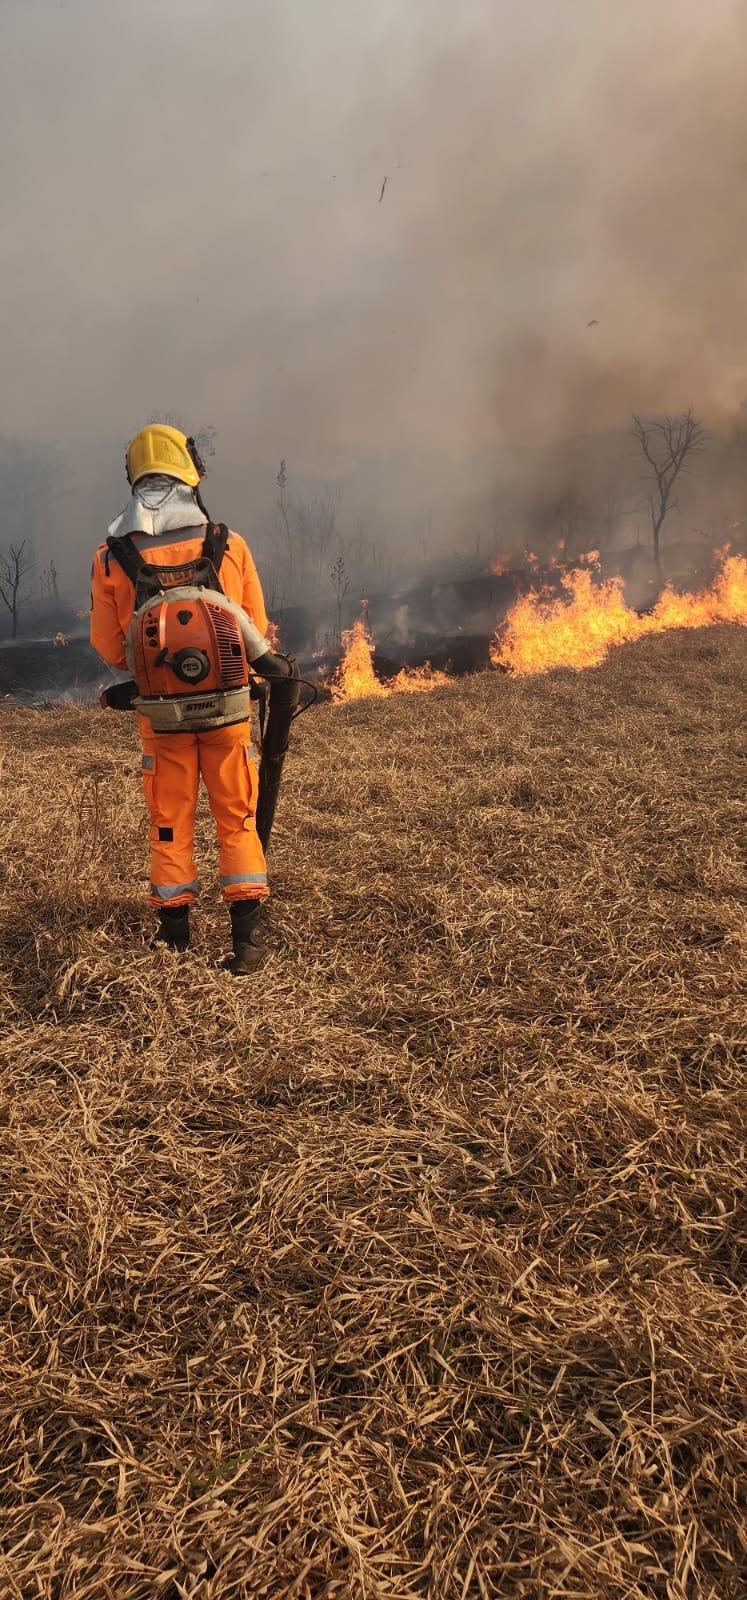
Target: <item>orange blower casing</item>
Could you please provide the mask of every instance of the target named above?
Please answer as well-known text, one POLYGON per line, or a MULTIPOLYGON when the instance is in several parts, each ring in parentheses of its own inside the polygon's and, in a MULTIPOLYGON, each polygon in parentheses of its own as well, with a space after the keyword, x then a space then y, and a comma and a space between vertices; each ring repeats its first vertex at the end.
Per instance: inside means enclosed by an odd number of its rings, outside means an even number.
POLYGON ((208 590, 204 598, 183 600, 160 595, 141 607, 132 618, 129 637, 132 667, 140 695, 149 699, 182 696, 189 692, 202 694, 226 692, 247 687, 249 680, 247 656, 239 623, 225 607, 211 602, 208 590))

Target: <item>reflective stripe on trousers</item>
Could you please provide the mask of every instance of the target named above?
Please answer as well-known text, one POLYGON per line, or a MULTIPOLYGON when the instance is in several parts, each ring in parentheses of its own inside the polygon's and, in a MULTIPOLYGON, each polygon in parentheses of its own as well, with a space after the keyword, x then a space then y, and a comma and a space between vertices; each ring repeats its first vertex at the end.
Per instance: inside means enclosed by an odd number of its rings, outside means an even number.
POLYGON ((204 733, 155 735, 144 717, 139 719, 143 748, 143 788, 150 816, 151 872, 150 904, 190 904, 199 891, 194 859, 194 825, 200 779, 205 783, 220 845, 219 878, 225 899, 265 898, 268 893, 266 862, 256 830, 255 816, 258 787, 257 763, 247 722, 204 733))
POLYGON ((178 898, 182 900, 188 895, 194 897, 199 893, 200 886, 199 881, 195 880, 188 883, 171 885, 150 883, 150 897, 159 902, 171 902, 178 898))
POLYGON ((267 873, 239 873, 237 874, 221 874, 219 879, 221 887, 225 888, 236 885, 244 885, 251 886, 267 884, 267 873))

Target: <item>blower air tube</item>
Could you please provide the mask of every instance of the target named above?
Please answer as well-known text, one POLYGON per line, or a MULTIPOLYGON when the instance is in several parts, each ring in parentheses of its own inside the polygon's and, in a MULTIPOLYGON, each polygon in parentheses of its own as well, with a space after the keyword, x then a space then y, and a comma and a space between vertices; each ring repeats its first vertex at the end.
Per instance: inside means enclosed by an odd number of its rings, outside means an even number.
POLYGON ((257 830, 263 849, 267 851, 278 799, 284 762, 287 751, 291 724, 300 700, 301 685, 298 666, 295 660, 266 651, 251 663, 255 672, 269 683, 269 710, 262 740, 258 801, 256 818, 257 830))

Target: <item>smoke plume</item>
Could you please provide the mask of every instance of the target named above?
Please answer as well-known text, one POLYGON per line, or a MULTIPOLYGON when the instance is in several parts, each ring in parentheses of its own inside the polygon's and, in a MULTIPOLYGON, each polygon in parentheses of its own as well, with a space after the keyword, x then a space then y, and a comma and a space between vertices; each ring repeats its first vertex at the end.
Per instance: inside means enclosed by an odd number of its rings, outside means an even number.
POLYGON ((424 548, 470 536, 479 505, 502 484, 524 500, 554 439, 625 426, 629 412, 698 406, 714 429, 727 425, 747 392, 745 265, 747 223, 746 13, 741 0, 630 0, 618 7, 587 0, 454 0, 250 0, 132 0, 115 7, 89 0, 9 0, 4 13, 3 92, 5 183, 2 434, 52 443, 66 454, 73 478, 49 523, 49 547, 66 556, 67 589, 83 588, 91 547, 126 496, 121 458, 127 437, 160 405, 218 430, 210 499, 217 512, 260 541, 269 522, 281 455, 299 480, 340 481, 345 515, 424 548))

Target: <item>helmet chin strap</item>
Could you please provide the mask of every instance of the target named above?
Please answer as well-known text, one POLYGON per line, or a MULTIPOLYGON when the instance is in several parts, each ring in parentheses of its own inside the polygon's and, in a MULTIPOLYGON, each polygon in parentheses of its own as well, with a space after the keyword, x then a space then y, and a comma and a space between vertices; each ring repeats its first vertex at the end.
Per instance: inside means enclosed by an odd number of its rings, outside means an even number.
POLYGON ((201 493, 199 484, 193 491, 195 502, 206 518, 209 525, 212 525, 212 519, 204 503, 201 493))
MULTIPOLYGON (((190 436, 187 440, 187 447, 192 461, 198 473, 201 481, 205 473, 205 465, 194 438, 190 436)), ((212 519, 204 503, 201 493, 201 483, 198 483, 193 492, 196 503, 207 519, 208 525, 212 525, 212 519)))

